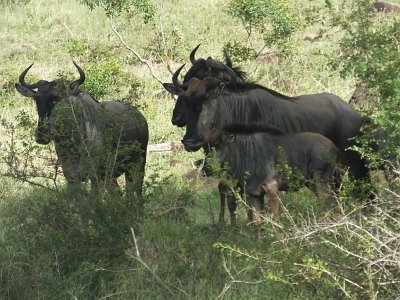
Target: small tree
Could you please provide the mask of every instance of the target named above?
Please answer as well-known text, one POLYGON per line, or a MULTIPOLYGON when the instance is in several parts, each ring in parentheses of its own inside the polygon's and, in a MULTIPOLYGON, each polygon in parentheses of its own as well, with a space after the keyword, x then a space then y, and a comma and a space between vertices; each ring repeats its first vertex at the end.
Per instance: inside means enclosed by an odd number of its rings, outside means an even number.
POLYGON ((296 24, 294 17, 292 16, 285 0, 231 0, 228 6, 228 12, 230 15, 239 19, 246 30, 250 47, 254 49, 252 38, 253 34, 255 31, 262 35, 264 44, 260 52, 266 47, 271 47, 276 46, 281 51, 287 51, 287 44, 295 30, 296 24))

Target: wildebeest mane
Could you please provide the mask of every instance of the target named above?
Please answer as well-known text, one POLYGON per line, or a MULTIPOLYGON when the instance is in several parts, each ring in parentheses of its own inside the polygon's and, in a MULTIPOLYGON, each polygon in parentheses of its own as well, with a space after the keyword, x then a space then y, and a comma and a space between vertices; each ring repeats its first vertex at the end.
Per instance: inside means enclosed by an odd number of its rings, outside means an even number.
MULTIPOLYGON (((198 59, 195 64, 191 67, 185 75, 183 81, 184 84, 188 82, 192 77, 196 77, 196 74, 199 70, 204 69, 208 69, 207 61, 203 59, 198 59)), ((239 82, 243 83, 246 81, 247 75, 240 67, 233 67, 232 69, 236 75, 236 81, 239 82)))
MULTIPOLYGON (((308 128, 301 122, 304 122, 303 118, 298 118, 297 114, 304 115, 303 110, 292 110, 291 108, 293 101, 287 101, 283 100, 279 97, 271 96, 274 101, 266 101, 265 96, 257 92, 258 91, 253 89, 251 97, 246 93, 224 93, 212 99, 211 100, 210 104, 213 108, 213 116, 210 120, 205 112, 204 115, 204 119, 214 124, 216 128, 223 128, 225 125, 238 122, 249 123, 269 124, 273 124, 278 128, 283 128, 285 131, 292 128, 308 128), (281 106, 274 104, 277 102, 282 102, 281 106), (282 114, 287 117, 282 118, 282 114), (268 120, 264 117, 268 115, 268 120)), ((316 127, 319 120, 315 120, 316 127)), ((245 131, 250 131, 250 129, 246 129, 245 131)), ((266 129, 261 130, 265 131, 266 129)))
POLYGON ((94 150, 98 147, 101 142, 102 137, 101 134, 104 128, 104 120, 101 121, 102 115, 99 111, 100 107, 98 102, 92 97, 90 95, 83 92, 81 92, 76 95, 76 97, 72 96, 69 99, 73 116, 75 119, 76 126, 78 126, 84 140, 87 145, 86 146, 94 150))
POLYGON ((274 135, 281 135, 285 134, 285 131, 275 126, 266 124, 254 123, 232 123, 224 126, 223 129, 226 133, 227 132, 235 134, 245 134, 264 133, 268 133, 274 135))
POLYGON ((285 95, 279 92, 253 82, 239 82, 239 81, 235 83, 229 83, 227 86, 228 89, 233 92, 242 91, 246 91, 254 89, 261 89, 266 91, 275 96, 285 100, 293 101, 297 99, 299 97, 294 97, 285 95))

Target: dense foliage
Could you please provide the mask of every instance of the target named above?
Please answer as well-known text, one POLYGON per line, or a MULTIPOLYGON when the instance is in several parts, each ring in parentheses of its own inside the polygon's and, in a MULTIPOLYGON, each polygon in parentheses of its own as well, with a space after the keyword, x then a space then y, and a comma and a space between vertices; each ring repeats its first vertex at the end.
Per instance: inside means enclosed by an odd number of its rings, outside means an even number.
MULTIPOLYGON (((370 122, 384 128, 387 134, 386 148, 382 149, 381 158, 400 159, 400 113, 398 106, 400 95, 400 79, 399 75, 400 65, 399 55, 400 27, 400 18, 382 13, 377 15, 373 7, 374 1, 366 0, 361 0, 350 3, 342 1, 342 8, 340 12, 331 10, 335 17, 332 21, 333 25, 338 26, 343 29, 345 35, 340 42, 341 54, 333 62, 334 69, 340 70, 342 76, 354 75, 369 88, 376 95, 374 105, 369 105, 365 114, 372 117, 370 122), (342 9, 349 5, 351 6, 346 10, 342 9), (343 15, 342 11, 350 11, 343 15)), ((366 96, 365 101, 372 100, 366 96)))
POLYGON ((253 31, 257 31, 262 34, 266 46, 270 47, 277 46, 282 51, 287 51, 288 42, 296 29, 296 22, 288 7, 287 1, 281 0, 275 0, 271 1, 265 0, 231 0, 228 6, 228 12, 230 15, 239 19, 246 30, 250 44, 253 32, 253 31))

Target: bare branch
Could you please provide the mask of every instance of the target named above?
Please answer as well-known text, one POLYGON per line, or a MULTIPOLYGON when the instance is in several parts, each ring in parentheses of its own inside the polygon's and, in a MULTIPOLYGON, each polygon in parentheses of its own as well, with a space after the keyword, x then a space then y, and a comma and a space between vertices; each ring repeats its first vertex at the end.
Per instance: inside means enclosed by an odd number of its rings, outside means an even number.
POLYGON ((226 260, 224 256, 223 257, 223 265, 226 272, 230 278, 231 279, 227 284, 226 282, 222 290, 218 296, 217 299, 222 299, 227 291, 232 287, 232 285, 239 283, 241 284, 256 285, 260 284, 265 282, 267 280, 249 281, 237 280, 232 274, 226 263, 226 260))
POLYGON ((142 58, 140 54, 126 43, 121 35, 117 30, 116 26, 112 17, 110 17, 111 26, 112 30, 118 37, 123 45, 138 58, 141 63, 146 65, 148 68, 152 77, 162 84, 164 82, 156 76, 152 67, 148 61, 142 58))

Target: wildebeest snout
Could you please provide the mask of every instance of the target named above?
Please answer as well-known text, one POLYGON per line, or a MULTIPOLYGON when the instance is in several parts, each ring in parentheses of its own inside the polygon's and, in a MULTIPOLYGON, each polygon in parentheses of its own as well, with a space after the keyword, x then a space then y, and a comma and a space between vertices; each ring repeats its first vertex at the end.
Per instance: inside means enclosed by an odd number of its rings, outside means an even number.
POLYGON ((49 144, 51 140, 51 139, 47 133, 43 126, 38 126, 35 132, 35 140, 38 144, 45 145, 49 144))
POLYGON ((184 139, 181 141, 184 146, 186 151, 193 152, 197 151, 203 146, 203 142, 201 140, 191 139, 184 139))

